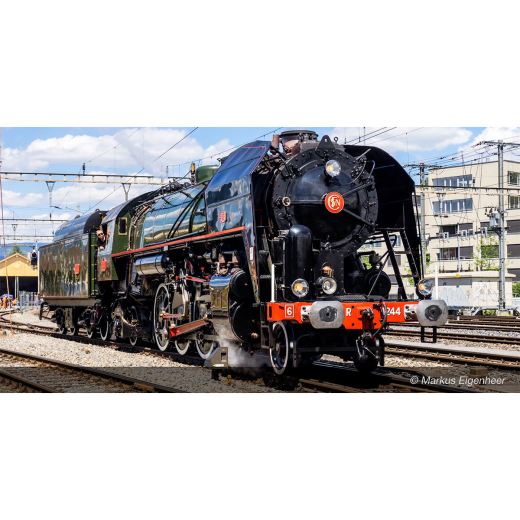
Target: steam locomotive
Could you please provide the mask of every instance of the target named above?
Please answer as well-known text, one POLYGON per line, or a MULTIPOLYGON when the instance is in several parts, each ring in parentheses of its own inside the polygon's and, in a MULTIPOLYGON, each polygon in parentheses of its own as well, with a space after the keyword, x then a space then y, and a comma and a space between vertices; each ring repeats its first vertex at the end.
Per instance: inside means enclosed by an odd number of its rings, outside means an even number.
POLYGON ((384 364, 384 332, 392 323, 417 322, 422 326, 441 326, 447 321, 447 306, 443 300, 431 300, 431 281, 421 280, 420 243, 417 227, 414 183, 394 158, 379 148, 341 144, 311 131, 296 130, 274 135, 272 141, 256 141, 241 147, 214 166, 191 167, 191 179, 186 182, 171 181, 167 186, 139 196, 106 212, 97 210, 62 225, 56 232, 52 243, 39 250, 39 290, 44 304, 54 311, 54 319, 61 334, 77 334, 79 326, 85 328, 89 337, 125 339, 134 345, 142 341, 152 342, 161 350, 176 349, 180 355, 197 352, 212 369, 229 367, 238 352, 252 359, 263 359, 279 375, 328 353, 354 362, 359 371, 369 372, 384 364), (395 248, 399 237, 410 267, 419 299, 408 299, 398 265, 395 248), (390 261, 398 286, 397 297, 390 299, 391 281, 383 269, 390 261), (382 241, 387 251, 380 256, 370 245, 382 241), (96 231, 102 229, 107 238, 102 247, 98 247, 96 231))

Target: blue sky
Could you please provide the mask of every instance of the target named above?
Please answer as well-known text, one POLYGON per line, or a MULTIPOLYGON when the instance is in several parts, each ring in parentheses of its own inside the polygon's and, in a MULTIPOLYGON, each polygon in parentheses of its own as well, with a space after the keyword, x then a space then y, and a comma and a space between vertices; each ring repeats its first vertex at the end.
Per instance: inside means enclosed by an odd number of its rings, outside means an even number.
MULTIPOLYGON (((272 127, 227 127, 219 128, 201 127, 186 137, 194 128, 108 128, 104 127, 70 128, 34 128, 2 127, 1 132, 3 171, 78 173, 86 161, 87 173, 104 174, 133 174, 145 167, 144 173, 164 177, 167 164, 171 173, 185 175, 190 165, 174 166, 207 157, 201 164, 215 163, 223 150, 242 144, 267 133, 263 139, 270 140, 274 129, 280 128, 274 124, 272 127), (183 137, 182 142, 158 160, 153 161, 183 137)), ((368 134, 373 133, 367 140, 367 144, 385 149, 403 164, 424 161, 431 162, 439 157, 463 150, 467 154, 471 153, 471 146, 482 139, 513 138, 520 140, 520 128, 434 127, 371 127, 364 130, 368 134)), ((52 209, 53 218, 72 218, 78 205, 82 213, 96 208, 109 209, 124 200, 124 192, 119 185, 77 185, 56 183, 53 190, 53 205, 60 207, 52 209)), ((11 218, 49 218, 50 211, 46 183, 3 181, 4 215, 11 218)), ((338 137, 340 143, 357 139, 364 131, 362 127, 310 128, 322 136, 338 137)), ((47 234, 58 225, 47 226, 18 226, 17 234, 47 234)), ((132 185, 130 197, 150 188, 132 185)), ((278 133, 291 128, 281 128, 278 133)))

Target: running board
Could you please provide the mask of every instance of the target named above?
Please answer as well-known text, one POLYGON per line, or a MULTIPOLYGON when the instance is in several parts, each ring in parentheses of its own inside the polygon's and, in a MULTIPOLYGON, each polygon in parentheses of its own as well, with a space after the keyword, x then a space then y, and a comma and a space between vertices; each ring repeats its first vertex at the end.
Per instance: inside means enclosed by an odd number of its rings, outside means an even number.
POLYGON ((201 319, 178 326, 170 328, 169 333, 171 337, 177 337, 187 333, 196 330, 205 326, 209 323, 205 319, 201 319))

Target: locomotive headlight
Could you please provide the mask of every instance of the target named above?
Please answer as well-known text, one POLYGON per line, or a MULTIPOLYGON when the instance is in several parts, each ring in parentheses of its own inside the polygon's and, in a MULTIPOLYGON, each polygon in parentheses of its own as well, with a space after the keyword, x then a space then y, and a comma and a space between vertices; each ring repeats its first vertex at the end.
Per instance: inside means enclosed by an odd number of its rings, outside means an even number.
POLYGON ((293 294, 299 298, 306 296, 309 290, 309 286, 307 282, 303 279, 297 279, 292 283, 291 288, 293 294))
POLYGON ((417 291, 421 296, 426 297, 431 295, 433 289, 433 285, 431 280, 423 279, 418 283, 417 287, 417 291))
POLYGON ((330 177, 334 177, 338 176, 341 170, 341 167, 338 161, 333 160, 329 160, 326 164, 325 168, 326 174, 330 176, 330 177))
POLYGON ((331 295, 335 293, 337 289, 337 283, 335 279, 330 277, 329 277, 322 280, 321 287, 324 293, 328 295, 331 295))

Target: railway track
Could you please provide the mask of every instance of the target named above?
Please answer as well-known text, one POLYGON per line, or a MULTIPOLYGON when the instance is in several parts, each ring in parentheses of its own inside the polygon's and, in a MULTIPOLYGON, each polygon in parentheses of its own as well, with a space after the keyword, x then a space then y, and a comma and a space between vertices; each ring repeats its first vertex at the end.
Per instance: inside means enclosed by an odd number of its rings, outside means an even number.
MULTIPOLYGON (((457 330, 464 329, 483 330, 499 332, 513 332, 520 333, 520 326, 509 326, 489 324, 479 324, 471 322, 459 322, 455 321, 453 322, 449 322, 441 327, 438 328, 445 329, 450 329, 457 330)), ((407 327, 411 328, 420 326, 416 323, 407 323, 405 322, 397 324, 401 327, 407 327)))
POLYGON ((183 391, 114 373, 30 354, 23 352, 0 348, 0 378, 14 383, 38 392, 51 393, 74 392, 149 392, 172 393, 184 393, 183 391))
POLYGON ((485 324, 493 326, 495 325, 500 326, 508 326, 513 327, 520 328, 520 319, 514 318, 490 317, 478 316, 474 316, 469 317, 465 316, 461 316, 449 319, 448 323, 455 324, 459 323, 474 324, 485 324))
MULTIPOLYGON (((331 393, 402 392, 458 393, 472 391, 465 388, 437 385, 430 385, 412 384, 409 377, 402 373, 410 374, 408 370, 386 368, 371 375, 361 375, 353 366, 323 361, 318 361, 297 377, 284 377, 280 378, 271 374, 262 373, 266 385, 270 386, 277 385, 283 388, 296 388, 299 384, 304 390, 331 393)), ((21 324, 13 322, 13 331, 54 337, 60 339, 112 348, 129 352, 138 352, 167 358, 187 364, 203 366, 205 360, 195 356, 182 356, 175 352, 165 352, 145 346, 133 346, 128 343, 92 338, 88 338, 86 334, 77 336, 58 334, 55 327, 21 324)), ((99 370, 43 358, 16 351, 10 351, 14 355, 27 358, 38 362, 61 363, 62 367, 77 371, 90 372, 92 376, 111 379, 118 378, 116 374, 108 373, 99 370)), ((137 389, 142 388, 152 392, 152 386, 157 386, 153 391, 177 391, 130 378, 126 378, 125 382, 119 384, 132 385, 137 389)), ((10 329, 10 324, 0 314, 0 328, 10 329)), ((0 349, 0 357, 3 353, 7 349, 0 349)), ((54 391, 42 389, 35 391, 54 391)), ((44 386, 43 382, 35 383, 44 386)), ((29 387, 27 383, 19 382, 29 387)), ((26 379, 20 374, 21 379, 26 379)))
POLYGON ((371 374, 365 375, 360 374, 354 367, 340 363, 325 361, 316 361, 313 365, 307 377, 299 377, 298 382, 305 389, 311 391, 341 393, 470 393, 480 393, 479 391, 463 387, 430 384, 418 382, 413 382, 413 375, 421 382, 423 374, 413 370, 382 368, 371 374))
MULTIPOLYGON (((509 337, 490 335, 460 333, 438 332, 436 337, 439 339, 445 339, 455 341, 465 341, 483 343, 495 343, 513 345, 520 345, 520 337, 509 337)), ((402 335, 420 337, 420 330, 391 330, 384 333, 387 336, 404 336, 402 335)), ((425 335, 425 339, 432 340, 432 332, 427 331, 425 335)))
POLYGON ((441 348, 433 344, 427 346, 419 343, 412 345, 387 345, 385 350, 387 355, 402 357, 445 362, 456 365, 485 367, 490 368, 509 371, 520 371, 520 357, 506 354, 502 350, 495 353, 489 351, 483 352, 470 352, 457 350, 456 347, 444 346, 441 348))

